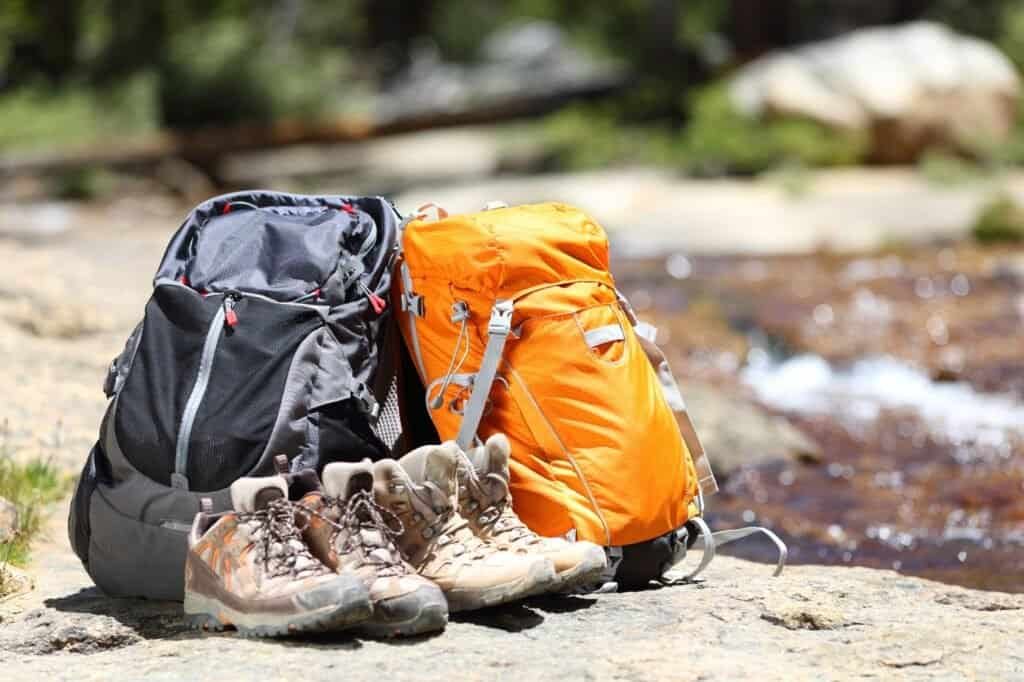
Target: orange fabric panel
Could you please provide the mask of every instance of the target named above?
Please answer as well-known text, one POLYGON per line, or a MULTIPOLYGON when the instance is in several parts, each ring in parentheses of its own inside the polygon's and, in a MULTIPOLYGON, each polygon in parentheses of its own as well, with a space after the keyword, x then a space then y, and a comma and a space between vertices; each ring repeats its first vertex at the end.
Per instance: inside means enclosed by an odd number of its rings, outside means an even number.
MULTIPOLYGON (((490 397, 492 402, 479 427, 480 437, 503 431, 513 444, 512 489, 516 511, 536 532, 554 536, 575 528, 578 537, 609 546, 645 541, 684 524, 698 488, 693 465, 655 374, 625 314, 620 310, 608 266, 608 244, 603 230, 579 210, 559 204, 542 204, 447 217, 437 221, 411 221, 403 233, 403 256, 411 271, 414 291, 425 300, 425 315, 416 319, 425 386, 444 375, 454 357, 466 359, 456 372, 475 373, 483 358, 491 306, 499 299, 514 299, 513 325, 490 397), (468 347, 456 348, 460 325, 451 319, 452 305, 459 301, 469 305, 468 347), (585 335, 589 330, 620 326, 623 338, 589 348, 585 335)), ((445 393, 443 406, 430 412, 441 438, 454 439, 462 419, 456 411, 469 396, 469 388, 451 385, 445 393)), ((398 315, 405 342, 411 344, 409 315, 398 315)), ((396 277, 396 297, 400 291, 400 278, 396 277)))

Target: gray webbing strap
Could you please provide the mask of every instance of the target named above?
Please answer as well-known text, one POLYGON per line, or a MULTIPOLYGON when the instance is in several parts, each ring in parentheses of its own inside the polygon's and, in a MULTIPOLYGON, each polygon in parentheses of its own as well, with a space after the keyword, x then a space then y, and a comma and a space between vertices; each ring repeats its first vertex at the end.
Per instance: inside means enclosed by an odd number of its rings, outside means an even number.
POLYGON ((422 379, 426 379, 425 371, 416 326, 417 317, 422 317, 424 313, 422 297, 414 293, 411 275, 407 264, 403 259, 400 265, 401 286, 402 290, 400 299, 402 309, 409 314, 409 325, 412 348, 417 369, 422 379))
POLYGON ((457 438, 457 444, 464 450, 470 446, 474 439, 493 383, 501 361, 506 340, 511 328, 513 305, 512 300, 499 300, 493 305, 488 326, 488 339, 483 358, 467 403, 457 438))
POLYGON ((699 527, 700 535, 694 542, 693 549, 703 550, 701 561, 695 569, 685 576, 684 580, 691 580, 704 570, 714 557, 717 548, 756 534, 762 534, 769 538, 777 547, 779 555, 773 576, 777 577, 783 572, 788 555, 788 549, 784 542, 772 531, 766 528, 758 526, 753 526, 736 529, 719 531, 712 533, 702 518, 695 517, 689 520, 699 527))
POLYGON ((698 549, 703 549, 702 556, 698 566, 685 576, 684 580, 690 581, 697 577, 711 562, 715 558, 716 542, 714 536, 706 523, 701 517, 697 516, 689 520, 700 530, 700 535, 694 543, 693 548, 698 549))
POLYGON ((590 348, 595 348, 604 344, 619 341, 623 341, 625 337, 622 327, 617 323, 596 328, 585 332, 584 337, 585 341, 590 348))

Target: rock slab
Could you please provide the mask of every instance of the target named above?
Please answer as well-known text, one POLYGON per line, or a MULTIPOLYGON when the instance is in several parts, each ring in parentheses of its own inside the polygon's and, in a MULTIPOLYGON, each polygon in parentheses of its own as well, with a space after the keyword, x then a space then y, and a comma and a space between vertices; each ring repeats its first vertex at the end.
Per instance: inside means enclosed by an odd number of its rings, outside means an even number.
POLYGON ((780 578, 771 578, 769 566, 718 556, 700 584, 677 584, 632 593, 533 599, 525 603, 458 615, 442 635, 390 642, 356 639, 342 634, 280 640, 248 640, 233 634, 201 634, 184 628, 178 603, 107 599, 94 588, 58 535, 36 556, 37 591, 0 603, 0 662, 6 679, 89 680, 314 679, 451 680, 455 670, 460 680, 577 680, 835 680, 858 679, 911 680, 1024 679, 1024 653, 1018 643, 1024 624, 1024 595, 978 592, 872 569, 805 566, 788 568, 780 578))
POLYGON ((1020 79, 1010 60, 993 45, 972 37, 958 35, 939 23, 915 22, 900 26, 867 28, 793 50, 772 53, 742 68, 729 86, 735 108, 751 117, 792 116, 806 117, 837 129, 869 131, 875 159, 902 163, 917 158, 924 150, 936 144, 975 152, 980 144, 996 144, 1006 139, 1013 129, 1020 79))

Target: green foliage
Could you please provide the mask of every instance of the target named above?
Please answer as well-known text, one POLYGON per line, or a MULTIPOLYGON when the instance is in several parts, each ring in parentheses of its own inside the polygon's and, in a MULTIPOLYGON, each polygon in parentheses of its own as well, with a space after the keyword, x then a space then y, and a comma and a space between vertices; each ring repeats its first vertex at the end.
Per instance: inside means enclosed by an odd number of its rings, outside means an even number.
POLYGON ((55 147, 72 143, 80 143, 108 135, 130 134, 155 128, 156 108, 154 81, 151 75, 141 74, 115 87, 107 89, 91 89, 80 85, 58 90, 46 87, 26 87, 0 96, 0 149, 55 147))
POLYGON ((930 150, 925 152, 919 160, 917 166, 918 170, 927 181, 934 184, 944 186, 956 186, 979 180, 987 176, 988 167, 973 160, 950 154, 941 150, 930 150))
POLYGON ((741 115, 731 104, 725 84, 717 83, 698 90, 691 100, 691 118, 684 134, 682 155, 689 171, 701 175, 717 175, 725 173, 758 173, 786 163, 810 166, 830 166, 856 163, 864 157, 867 141, 861 134, 838 132, 812 121, 790 118, 771 120, 754 120, 741 115))
POLYGON ((62 173, 52 179, 50 193, 57 198, 69 200, 91 200, 110 195, 114 191, 116 184, 116 179, 108 172, 102 169, 89 167, 84 167, 62 173))
POLYGON ((853 164, 863 160, 868 141, 860 134, 838 132, 811 121, 793 118, 761 121, 746 118, 732 108, 724 83, 718 83, 698 91, 692 101, 692 114, 688 123, 680 132, 657 122, 629 123, 615 105, 572 107, 548 116, 544 121, 540 137, 559 168, 576 170, 626 164, 649 164, 675 167, 697 175, 750 174, 772 171, 788 192, 798 195, 807 188, 807 169, 813 167, 853 164))
POLYGON ((163 122, 172 128, 194 128, 244 122, 267 122, 283 116, 315 117, 325 109, 341 79, 344 63, 340 54, 326 51, 311 56, 287 47, 275 47, 260 41, 243 20, 227 19, 188 28, 172 38, 161 72, 159 92, 163 122))
POLYGON ((0 543, 0 596, 4 591, 3 565, 7 564, 22 565, 27 561, 30 544, 42 525, 44 508, 62 497, 70 483, 51 462, 37 459, 24 463, 15 463, 4 453, 0 453, 0 496, 14 504, 19 514, 18 525, 13 539, 7 542, 0 543))
POLYGON ((666 128, 651 124, 641 126, 621 123, 613 112, 605 108, 579 106, 568 108, 547 117, 542 124, 541 139, 550 152, 557 167, 569 170, 582 170, 605 167, 610 165, 647 164, 674 164, 678 146, 677 136, 666 128))
POLYGON ((979 242, 983 243, 1024 242, 1024 210, 1010 197, 1004 194, 996 197, 981 210, 972 228, 972 235, 979 242))

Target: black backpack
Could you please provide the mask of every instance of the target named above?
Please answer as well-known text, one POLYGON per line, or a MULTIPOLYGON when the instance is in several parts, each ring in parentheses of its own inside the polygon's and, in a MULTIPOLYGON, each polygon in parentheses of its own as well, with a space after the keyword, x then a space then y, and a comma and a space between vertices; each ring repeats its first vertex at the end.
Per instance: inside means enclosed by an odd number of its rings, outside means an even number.
POLYGON ((266 191, 247 191, 216 197, 194 208, 171 241, 158 270, 145 315, 110 368, 104 389, 111 400, 77 487, 68 521, 71 544, 95 583, 109 595, 182 599, 186 536, 203 496, 213 500, 215 512, 230 508, 229 485, 241 476, 274 474, 273 456, 285 453, 293 470, 310 467, 319 470, 329 461, 389 457, 400 436, 394 362, 396 356, 388 300, 398 225, 396 210, 385 199, 294 195, 266 191))

